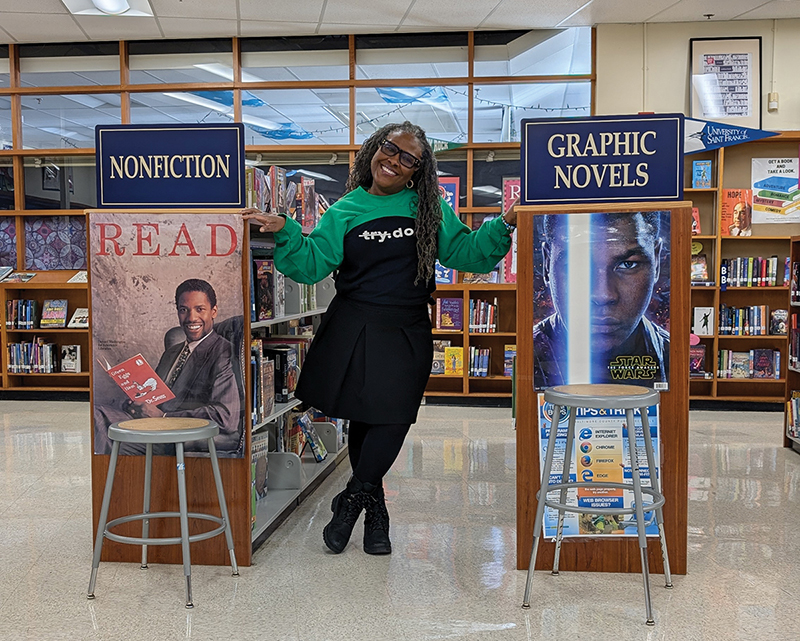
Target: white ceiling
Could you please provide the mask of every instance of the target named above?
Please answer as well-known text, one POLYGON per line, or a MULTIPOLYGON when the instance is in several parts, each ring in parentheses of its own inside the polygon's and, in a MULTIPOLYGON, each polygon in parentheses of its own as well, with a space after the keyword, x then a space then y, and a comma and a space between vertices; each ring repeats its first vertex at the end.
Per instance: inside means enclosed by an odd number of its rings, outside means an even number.
POLYGON ((453 0, 293 0, 289 2, 274 0, 149 0, 154 17, 72 16, 61 0, 0 0, 0 43, 29 42, 62 42, 219 37, 401 32, 457 30, 551 28, 562 26, 588 26, 601 23, 673 22, 705 20, 704 14, 713 13, 713 20, 800 18, 800 0, 459 0, 456 11, 453 0))

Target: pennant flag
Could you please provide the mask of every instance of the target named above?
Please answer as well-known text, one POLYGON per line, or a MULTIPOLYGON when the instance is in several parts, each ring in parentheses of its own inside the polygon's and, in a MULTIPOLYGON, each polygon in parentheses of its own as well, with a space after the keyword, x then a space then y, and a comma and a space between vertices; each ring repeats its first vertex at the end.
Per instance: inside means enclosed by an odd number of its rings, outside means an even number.
POLYGON ((764 130, 735 126, 718 122, 709 121, 686 118, 684 126, 684 154, 688 154, 715 149, 778 135, 778 133, 764 130))

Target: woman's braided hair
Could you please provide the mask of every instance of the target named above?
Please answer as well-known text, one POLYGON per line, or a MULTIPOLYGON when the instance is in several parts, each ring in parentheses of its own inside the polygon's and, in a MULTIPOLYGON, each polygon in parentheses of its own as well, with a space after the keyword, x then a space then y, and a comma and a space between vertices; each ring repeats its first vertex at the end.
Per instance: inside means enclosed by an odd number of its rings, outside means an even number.
POLYGON ((381 144, 389 135, 399 132, 408 133, 415 136, 423 150, 420 164, 412 178, 414 183, 413 188, 417 193, 416 243, 418 262, 415 284, 421 281, 425 283, 434 275, 434 265, 437 254, 437 233, 442 217, 436 159, 423 128, 406 121, 401 124, 389 124, 374 132, 372 136, 365 141, 356 155, 346 186, 346 193, 360 187, 368 191, 372 184, 371 161, 381 144))

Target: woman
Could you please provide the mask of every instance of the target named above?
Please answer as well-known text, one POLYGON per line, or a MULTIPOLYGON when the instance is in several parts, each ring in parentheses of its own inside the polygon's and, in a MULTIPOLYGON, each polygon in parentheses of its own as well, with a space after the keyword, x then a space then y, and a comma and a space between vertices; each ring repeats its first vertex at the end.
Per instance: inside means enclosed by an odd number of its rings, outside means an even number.
POLYGON ((347 193, 326 211, 312 233, 305 238, 297 221, 248 209, 243 212, 244 218, 260 222, 262 231, 274 231, 276 267, 295 281, 313 284, 337 269, 336 295, 324 317, 305 360, 295 396, 329 415, 350 419, 349 454, 353 474, 345 489, 332 500, 332 519, 323 531, 324 544, 336 554, 344 551, 361 510, 365 510, 364 551, 370 554, 390 554, 389 517, 385 504, 382 479, 396 459, 411 424, 415 422, 432 364, 432 334, 427 305, 435 288, 434 263, 437 258, 445 266, 465 271, 489 272, 510 249, 510 234, 517 223, 514 208, 472 233, 439 195, 436 160, 423 130, 408 122, 384 126, 370 137, 357 153, 346 187, 347 193))

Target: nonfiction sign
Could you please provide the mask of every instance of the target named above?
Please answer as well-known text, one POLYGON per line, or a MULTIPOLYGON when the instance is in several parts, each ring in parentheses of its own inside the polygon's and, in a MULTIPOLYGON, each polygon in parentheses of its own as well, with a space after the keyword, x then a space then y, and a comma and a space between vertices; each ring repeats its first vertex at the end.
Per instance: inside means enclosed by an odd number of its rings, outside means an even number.
POLYGON ((531 119, 522 121, 521 168, 522 181, 521 200, 522 205, 682 200, 683 196, 683 114, 661 114, 656 115, 617 116, 559 119, 531 119))
POLYGON ((97 125, 96 130, 97 202, 99 208, 166 207, 245 207, 245 181, 244 126, 240 123, 223 124, 131 125, 97 125))

